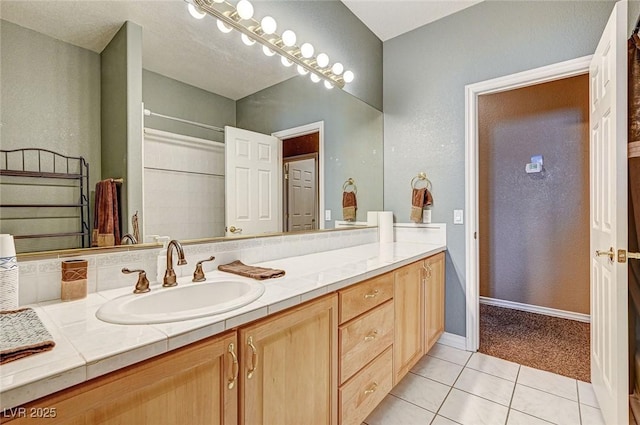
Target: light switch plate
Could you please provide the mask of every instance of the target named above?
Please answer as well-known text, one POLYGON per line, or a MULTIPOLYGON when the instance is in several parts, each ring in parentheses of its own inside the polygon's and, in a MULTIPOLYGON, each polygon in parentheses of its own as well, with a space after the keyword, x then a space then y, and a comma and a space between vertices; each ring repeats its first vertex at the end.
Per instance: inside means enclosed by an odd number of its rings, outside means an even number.
POLYGON ((453 213, 453 223, 456 224, 463 224, 463 210, 454 210, 453 213))
POLYGON ((325 221, 330 221, 331 219, 331 210, 325 210, 325 221))

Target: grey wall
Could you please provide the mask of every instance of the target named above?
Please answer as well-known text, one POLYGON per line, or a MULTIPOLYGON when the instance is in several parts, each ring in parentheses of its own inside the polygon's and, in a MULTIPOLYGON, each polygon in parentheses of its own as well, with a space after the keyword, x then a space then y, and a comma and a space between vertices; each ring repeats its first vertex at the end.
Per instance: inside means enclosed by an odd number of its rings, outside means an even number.
POLYGON ((328 54, 332 63, 337 61, 354 72, 355 78, 353 82, 346 85, 345 90, 377 109, 382 111, 382 43, 340 0, 311 1, 287 0, 254 1, 255 16, 269 15, 275 17, 278 23, 278 34, 289 28, 297 33, 298 46, 306 41, 311 42, 317 53, 324 52, 328 54))
POLYGON ((640 0, 629 0, 628 16, 628 20, 629 34, 631 34, 635 28, 639 21, 640 17, 640 0))
MULTIPOLYGON (((143 69, 142 80, 142 95, 145 108, 157 113, 219 127, 236 125, 236 110, 235 101, 150 71, 143 69)), ((148 116, 144 118, 145 127, 201 138, 222 142, 224 141, 224 134, 204 128, 152 116, 148 116)))
POLYGON ((550 2, 528 1, 486 1, 384 43, 384 198, 385 210, 394 210, 396 221, 408 222, 410 210, 410 179, 421 171, 425 171, 433 183, 433 221, 448 223, 447 281, 446 286, 446 332, 465 336, 465 253, 464 226, 452 224, 452 209, 463 209, 465 200, 465 144, 464 139, 465 123, 464 90, 465 85, 586 55, 593 53, 613 6, 610 1, 558 1, 550 2))
MULTIPOLYGON (((101 53, 101 68, 102 76, 101 85, 102 101, 101 105, 102 129, 102 178, 124 178, 125 182, 121 197, 123 233, 129 232, 130 218, 136 211, 142 211, 142 113, 141 109, 142 95, 142 28, 134 23, 127 21, 101 53)), ((145 217, 140 217, 140 227, 142 228, 142 221, 145 217)))
MULTIPOLYGON (((90 165, 90 188, 100 179, 101 169, 100 130, 100 55, 68 44, 6 21, 0 20, 0 137, 0 146, 5 150, 21 148, 44 148, 70 156, 84 156, 90 165)), ((18 247, 29 251, 74 247, 75 241, 63 241, 57 237, 44 240, 32 240, 26 246, 23 240, 18 247)), ((38 230, 39 223, 30 222, 30 230, 26 231, 23 223, 13 222, 18 228, 2 226, 2 232, 17 234, 65 231, 61 222, 38 230)), ((3 189, 3 202, 16 202, 8 197, 8 186, 3 189)), ((57 201, 30 192, 35 198, 32 202, 44 199, 51 202, 57 201)), ((46 213, 60 215, 61 210, 46 213)), ((2 215, 6 218, 10 213, 5 210, 2 215)), ((20 191, 18 195, 25 195, 25 191, 20 191)), ((29 213, 22 211, 23 216, 29 213)))
POLYGON ((305 78, 293 78, 284 82, 237 101, 237 127, 267 134, 323 120, 324 124, 324 153, 321 160, 324 164, 325 172, 325 208, 332 210, 332 221, 325 224, 327 228, 333 228, 333 220, 342 220, 342 186, 345 180, 353 177, 358 189, 357 200, 358 204, 357 221, 366 221, 366 211, 382 209, 383 162, 382 155, 383 117, 381 112, 343 91, 337 89, 327 90, 305 78))
POLYGON ((95 181, 100 177, 100 58, 98 54, 57 40, 0 19, 1 74, 0 99, 2 125, 0 129, 2 149, 33 147, 46 148, 69 155, 84 155, 90 163, 95 181))

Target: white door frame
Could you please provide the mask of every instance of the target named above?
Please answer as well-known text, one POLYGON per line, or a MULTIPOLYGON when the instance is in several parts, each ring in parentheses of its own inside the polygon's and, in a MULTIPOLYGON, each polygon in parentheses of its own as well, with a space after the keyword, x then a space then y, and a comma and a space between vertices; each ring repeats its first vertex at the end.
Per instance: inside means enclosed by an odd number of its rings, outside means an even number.
MULTIPOLYGON (((318 194, 319 198, 318 211, 318 220, 319 224, 318 229, 325 229, 325 221, 323 218, 325 206, 324 191, 324 173, 325 163, 323 154, 324 152, 324 121, 319 121, 308 124, 275 132, 271 134, 279 139, 282 153, 282 140, 317 132, 319 133, 319 141, 318 158, 319 162, 318 169, 318 194)), ((282 161, 280 167, 280 175, 282 175, 282 161)))
POLYGON ((466 274, 466 350, 477 352, 479 346, 479 255, 477 235, 478 227, 478 96, 485 94, 496 93, 571 77, 588 73, 592 54, 567 61, 542 67, 465 86, 465 186, 466 190, 465 201, 465 218, 467 225, 465 231, 466 274))

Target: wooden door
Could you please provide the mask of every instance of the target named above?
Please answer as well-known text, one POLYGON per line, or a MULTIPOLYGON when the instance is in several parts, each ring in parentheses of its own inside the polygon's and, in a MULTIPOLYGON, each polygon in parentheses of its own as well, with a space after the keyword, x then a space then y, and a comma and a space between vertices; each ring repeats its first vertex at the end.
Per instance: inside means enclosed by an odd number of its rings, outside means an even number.
POLYGON ((619 262, 616 255, 618 247, 626 250, 628 237, 627 182, 627 53, 626 47, 627 15, 627 1, 621 1, 615 5, 592 60, 589 70, 590 84, 590 207, 591 273, 591 381, 606 424, 628 424, 628 273, 626 261, 619 262))
POLYGON ((337 425, 337 374, 338 370, 337 321, 338 315, 336 294, 325 297, 273 316, 240 329, 239 338, 241 345, 242 368, 241 373, 240 422, 247 425, 298 425, 302 424, 337 425))
POLYGON ((287 227, 286 231, 296 231, 313 230, 317 228, 318 206, 317 177, 316 169, 317 163, 315 157, 289 161, 286 163, 287 191, 287 198, 286 213, 287 227))
POLYGON ((275 137, 232 127, 225 126, 225 189, 226 195, 225 208, 226 236, 249 235, 281 231, 282 227, 281 220, 281 149, 279 140, 275 137))
POLYGON ((395 327, 393 351, 394 385, 398 383, 418 361, 423 356, 424 314, 424 302, 422 272, 423 261, 421 261, 405 266, 394 272, 394 295, 395 327))
POLYGON ((425 354, 429 351, 437 341, 444 331, 444 325, 445 285, 445 253, 440 253, 428 258, 424 262, 425 292, 425 354))
POLYGON ((25 416, 9 422, 13 425, 25 424, 70 425, 82 424, 101 425, 132 424, 185 425, 201 424, 232 425, 237 423, 237 381, 234 377, 236 370, 233 359, 237 353, 236 332, 198 342, 156 358, 150 359, 28 404, 25 416), (30 412, 54 412, 55 417, 31 417, 30 412))

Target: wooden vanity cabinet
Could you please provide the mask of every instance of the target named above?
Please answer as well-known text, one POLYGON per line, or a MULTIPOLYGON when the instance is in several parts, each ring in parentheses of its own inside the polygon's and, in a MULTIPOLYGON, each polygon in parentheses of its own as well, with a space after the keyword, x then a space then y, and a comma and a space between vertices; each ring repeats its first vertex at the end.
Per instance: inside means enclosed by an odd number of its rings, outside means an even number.
POLYGON ((444 310, 445 302, 445 253, 441 252, 424 260, 425 292, 425 355, 432 348, 444 331, 444 326, 445 314, 444 310))
POLYGON ((296 424, 337 425, 337 391, 338 387, 337 338, 338 319, 337 296, 333 294, 277 314, 240 328, 238 332, 241 346, 240 411, 240 423, 248 425, 292 425, 296 424))
POLYGON ((236 370, 233 359, 237 352, 236 332, 232 332, 204 340, 103 376, 25 405, 23 411, 14 410, 14 420, 7 421, 12 425, 25 423, 55 425, 59 424, 72 425, 148 424, 185 425, 201 424, 232 425, 237 423, 238 383, 234 376, 236 370))
POLYGON ((393 386, 393 368, 394 302, 393 298, 394 282, 393 273, 388 273, 365 281, 339 291, 339 307, 340 315, 339 338, 340 367, 339 382, 339 421, 341 425, 360 425, 363 421, 385 397, 393 386))
POLYGON ((394 385, 398 383, 420 359, 424 353, 424 332, 425 326, 424 319, 425 303, 423 277, 423 261, 419 261, 403 267, 394 272, 395 336, 394 334, 393 355, 394 385))

